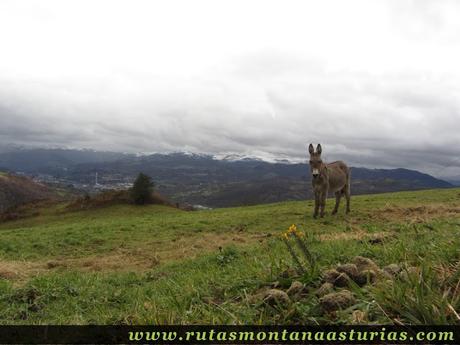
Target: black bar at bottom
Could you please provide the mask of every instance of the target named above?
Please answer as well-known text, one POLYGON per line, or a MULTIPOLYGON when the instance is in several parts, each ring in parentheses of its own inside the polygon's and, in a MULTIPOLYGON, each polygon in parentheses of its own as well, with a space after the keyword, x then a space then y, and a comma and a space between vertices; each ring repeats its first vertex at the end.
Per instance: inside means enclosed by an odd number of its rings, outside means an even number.
POLYGON ((315 326, 292 325, 288 326, 200 326, 196 325, 182 326, 89 326, 0 326, 0 344, 460 344, 460 326, 315 326))

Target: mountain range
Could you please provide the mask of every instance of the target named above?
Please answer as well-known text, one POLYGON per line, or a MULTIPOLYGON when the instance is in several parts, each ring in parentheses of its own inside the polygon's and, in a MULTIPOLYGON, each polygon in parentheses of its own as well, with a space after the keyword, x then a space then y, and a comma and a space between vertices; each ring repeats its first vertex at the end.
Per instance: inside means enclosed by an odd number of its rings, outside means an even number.
MULTIPOLYGON (((142 155, 84 150, 56 149, 18 149, 0 153, 0 169, 22 173, 44 179, 59 181, 78 188, 93 188, 96 182, 95 178, 96 172, 98 177, 98 185, 109 188, 131 183, 139 172, 143 172, 151 176, 159 192, 175 202, 203 205, 209 207, 221 207, 267 203, 288 200, 304 200, 312 197, 311 178, 308 165, 304 163, 290 163, 286 161, 270 162, 248 157, 243 158, 232 156, 225 159, 217 159, 213 156, 182 153, 142 155)), ((444 188, 453 187, 450 183, 414 170, 402 169, 372 169, 354 166, 351 170, 353 194, 375 193, 432 188, 444 188)))

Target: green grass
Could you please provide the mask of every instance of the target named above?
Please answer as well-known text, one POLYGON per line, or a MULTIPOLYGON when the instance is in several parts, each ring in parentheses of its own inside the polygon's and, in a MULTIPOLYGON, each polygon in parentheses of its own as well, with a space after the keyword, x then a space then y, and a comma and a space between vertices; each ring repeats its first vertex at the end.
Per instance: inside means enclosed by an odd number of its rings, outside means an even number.
MULTIPOLYGON (((0 279, 0 321, 5 324, 73 324, 230 323, 235 324, 313 323, 348 323, 353 321, 353 312, 358 309, 366 315, 365 323, 459 323, 451 308, 460 311, 459 266, 454 265, 460 261, 460 189, 426 191, 357 196, 352 198, 352 214, 345 216, 342 208, 337 216, 328 215, 323 219, 312 220, 312 201, 290 202, 266 205, 188 212, 160 206, 119 206, 76 212, 66 212, 63 204, 44 209, 37 216, 0 224, 0 275, 6 279, 0 279), (349 309, 330 314, 322 312, 317 297, 312 293, 292 305, 276 308, 263 304, 250 304, 248 296, 276 280, 282 285, 290 285, 290 279, 280 278, 281 271, 295 265, 277 235, 294 223, 307 234, 311 248, 318 260, 316 269, 299 278, 313 291, 320 283, 322 270, 350 261, 356 254, 369 257, 382 266, 392 263, 419 267, 422 273, 407 280, 397 279, 392 283, 383 281, 362 288, 354 287, 357 303, 349 309), (375 235, 386 237, 382 243, 372 244, 367 239, 375 235)), ((328 212, 332 209, 333 201, 328 201, 328 212)))

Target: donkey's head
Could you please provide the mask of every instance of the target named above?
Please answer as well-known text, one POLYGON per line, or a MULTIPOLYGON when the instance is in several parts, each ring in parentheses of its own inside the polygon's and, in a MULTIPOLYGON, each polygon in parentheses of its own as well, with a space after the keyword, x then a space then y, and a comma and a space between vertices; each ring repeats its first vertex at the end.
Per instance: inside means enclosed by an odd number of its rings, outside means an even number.
POLYGON ((309 146, 310 159, 309 164, 310 162, 311 175, 312 173, 313 178, 315 178, 319 176, 323 166, 323 163, 321 157, 322 149, 320 144, 318 144, 316 148, 316 152, 315 153, 314 147, 311 143, 309 146))

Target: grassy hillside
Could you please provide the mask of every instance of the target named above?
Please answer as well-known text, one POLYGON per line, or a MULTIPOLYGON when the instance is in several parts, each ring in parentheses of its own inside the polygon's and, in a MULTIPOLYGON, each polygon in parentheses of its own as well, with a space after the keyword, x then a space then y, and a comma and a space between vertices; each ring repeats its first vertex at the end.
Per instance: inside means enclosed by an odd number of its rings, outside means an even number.
POLYGON ((12 174, 0 171, 0 213, 4 212, 8 210, 23 204, 46 199, 56 199, 58 196, 58 190, 51 190, 48 186, 38 183, 27 177, 12 174))
MULTIPOLYGON (((348 215, 327 216, 320 220, 311 219, 312 201, 290 202, 258 206, 187 212, 163 206, 134 206, 120 205, 71 213, 64 204, 37 210, 35 216, 0 224, 0 322, 12 324, 72 324, 221 323, 403 323, 459 323, 460 306, 460 189, 426 191, 357 196, 352 199, 352 213, 348 215), (353 302, 340 310, 328 311, 315 293, 322 283, 326 270, 351 261, 358 255, 371 259, 379 266, 397 264, 403 271, 394 278, 381 277, 361 287, 351 282, 347 288, 354 296, 353 302), (316 264, 303 275, 294 273, 295 265, 279 235, 292 224, 305 232, 308 244, 316 259, 316 264), (306 284, 302 294, 285 303, 270 303, 260 298, 271 286, 285 291, 294 280, 306 284)), ((328 204, 329 214, 333 204, 331 199, 328 204)))

